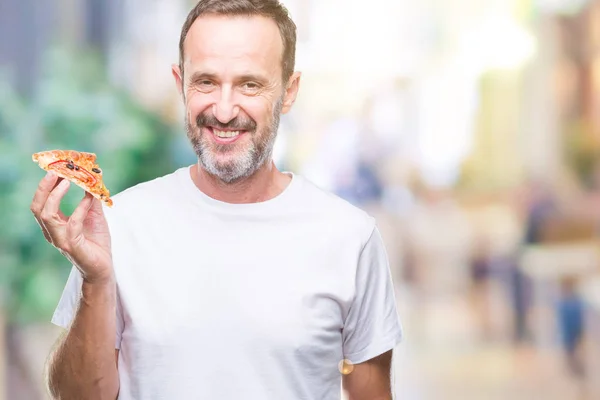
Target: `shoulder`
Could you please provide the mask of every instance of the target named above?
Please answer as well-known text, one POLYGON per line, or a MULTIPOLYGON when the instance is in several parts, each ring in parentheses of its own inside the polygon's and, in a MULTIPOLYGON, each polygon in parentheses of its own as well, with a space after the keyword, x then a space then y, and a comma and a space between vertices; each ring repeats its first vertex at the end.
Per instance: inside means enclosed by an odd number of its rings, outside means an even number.
POLYGON ((110 223, 113 220, 129 219, 136 215, 145 215, 147 210, 149 212, 154 212, 162 206, 167 206, 175 200, 178 196, 179 181, 184 169, 182 168, 173 172, 146 182, 142 182, 126 189, 112 196, 113 202, 113 207, 103 206, 105 214, 110 223))
POLYGON ((300 182, 301 192, 299 196, 302 203, 300 207, 314 217, 318 218, 326 226, 331 230, 337 231, 342 234, 355 236, 364 244, 371 236, 376 227, 375 218, 366 212, 331 192, 320 187, 304 177, 298 177, 300 182))

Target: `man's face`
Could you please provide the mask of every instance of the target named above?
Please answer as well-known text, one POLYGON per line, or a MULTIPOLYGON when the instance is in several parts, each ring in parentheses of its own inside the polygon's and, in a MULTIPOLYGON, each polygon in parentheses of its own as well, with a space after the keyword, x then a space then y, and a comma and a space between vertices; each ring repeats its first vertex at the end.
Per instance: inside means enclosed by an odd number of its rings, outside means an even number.
POLYGON ((225 183, 232 183, 251 175, 270 159, 279 124, 280 114, 289 111, 297 92, 299 75, 295 74, 285 85, 282 81, 282 66, 283 42, 276 23, 264 17, 241 17, 203 16, 192 25, 185 42, 184 73, 183 81, 178 67, 173 68, 174 75, 184 98, 186 109, 186 125, 187 133, 201 164, 205 170, 225 183))

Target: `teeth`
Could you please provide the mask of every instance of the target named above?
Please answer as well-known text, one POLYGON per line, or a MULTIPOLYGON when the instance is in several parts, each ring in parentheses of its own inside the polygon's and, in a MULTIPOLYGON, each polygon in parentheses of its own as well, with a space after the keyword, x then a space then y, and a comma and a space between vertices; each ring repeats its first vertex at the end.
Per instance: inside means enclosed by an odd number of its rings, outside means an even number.
POLYGON ((219 137, 222 138, 229 138, 234 137, 239 135, 241 133, 238 131, 221 131, 214 129, 214 134, 219 137))

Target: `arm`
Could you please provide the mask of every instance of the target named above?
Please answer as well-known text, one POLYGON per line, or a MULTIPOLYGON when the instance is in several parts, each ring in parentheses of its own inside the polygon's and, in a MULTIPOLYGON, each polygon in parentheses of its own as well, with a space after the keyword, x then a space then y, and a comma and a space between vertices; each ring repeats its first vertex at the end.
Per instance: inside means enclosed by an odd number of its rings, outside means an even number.
POLYGON ((77 313, 69 330, 59 339, 56 350, 51 354, 48 364, 48 387, 53 399, 69 400, 74 399, 108 399, 113 400, 117 398, 119 389, 119 380, 117 368, 118 351, 114 349, 114 340, 116 320, 115 313, 115 295, 116 287, 113 281, 103 283, 83 283, 81 300, 77 313))
POLYGON ((402 331, 397 313, 394 289, 384 244, 378 230, 374 227, 369 238, 361 251, 356 272, 355 287, 355 294, 343 326, 343 357, 354 364, 353 372, 343 377, 343 386, 351 400, 392 400, 390 377, 392 354, 393 349, 401 341, 402 331))
POLYGON ((348 400, 393 400, 390 378, 391 373, 392 351, 387 352, 368 361, 355 365, 353 371, 349 374, 343 376, 343 387, 348 396, 348 400))
POLYGON ((53 398, 62 400, 79 399, 106 399, 113 400, 117 397, 119 389, 119 381, 114 358, 116 323, 116 285, 112 262, 111 240, 108 224, 104 215, 102 204, 87 192, 70 217, 63 214, 60 209, 60 202, 68 190, 70 184, 68 180, 59 179, 56 173, 50 172, 41 180, 32 202, 30 208, 43 233, 46 240, 61 252, 77 269, 82 279, 81 286, 77 288, 79 300, 78 309, 66 335, 59 341, 57 348, 48 363, 48 385, 53 398))

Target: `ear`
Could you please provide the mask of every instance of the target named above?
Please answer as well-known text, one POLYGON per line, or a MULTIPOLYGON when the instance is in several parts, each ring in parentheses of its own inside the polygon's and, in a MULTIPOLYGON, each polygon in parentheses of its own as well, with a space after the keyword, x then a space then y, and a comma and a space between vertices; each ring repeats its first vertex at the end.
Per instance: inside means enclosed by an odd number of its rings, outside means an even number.
POLYGON ((284 114, 288 113, 296 100, 299 89, 300 82, 301 76, 301 72, 294 72, 288 81, 284 98, 282 110, 281 112, 284 114))
POLYGON ((176 86, 180 96, 185 99, 185 96, 183 92, 183 78, 180 67, 176 64, 172 64, 172 74, 175 80, 176 86))

